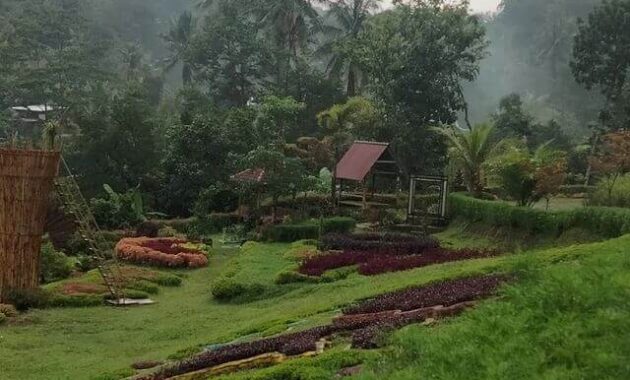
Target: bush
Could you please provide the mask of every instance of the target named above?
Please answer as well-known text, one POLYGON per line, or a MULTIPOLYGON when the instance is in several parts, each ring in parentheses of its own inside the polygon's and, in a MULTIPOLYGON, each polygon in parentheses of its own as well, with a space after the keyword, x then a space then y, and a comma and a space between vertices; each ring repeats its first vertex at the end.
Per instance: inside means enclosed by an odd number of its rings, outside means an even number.
POLYGON ((478 200, 462 194, 452 194, 450 198, 451 215, 462 218, 471 223, 482 223, 494 227, 505 227, 518 229, 530 234, 546 234, 556 237, 560 236, 563 232, 576 228, 581 228, 589 232, 608 238, 618 237, 630 232, 630 210, 621 208, 587 207, 564 211, 549 212, 525 207, 515 207, 507 203, 478 200))
POLYGON ((165 274, 161 274, 161 275, 152 281, 161 286, 172 287, 176 287, 181 285, 182 281, 183 280, 179 277, 174 275, 165 274))
POLYGON ((73 260, 69 259, 63 252, 56 251, 52 243, 48 242, 43 244, 40 250, 41 254, 40 277, 43 283, 48 283, 61 280, 69 277, 75 266, 73 260))
POLYGON ((14 317, 18 316, 18 313, 16 309, 13 305, 5 304, 0 304, 0 313, 1 313, 8 317, 14 317))
POLYGON ((94 294, 72 295, 65 295, 57 294, 52 296, 51 297, 47 306, 54 307, 90 307, 102 305, 104 301, 103 295, 94 294))
POLYGON ((8 318, 7 317, 4 313, 0 312, 0 325, 4 324, 8 318))
POLYGON ((243 221, 242 217, 239 215, 231 213, 213 213, 209 215, 202 217, 198 217, 196 224, 196 232, 202 235, 205 234, 210 234, 214 233, 221 232, 226 228, 242 223, 243 221))
POLYGON ((145 237, 154 238, 158 237, 159 232, 161 227, 160 224, 154 221, 147 221, 140 223, 136 229, 135 236, 138 237, 145 237))
POLYGON ((221 279, 212 286, 212 294, 215 299, 222 301, 230 301, 239 298, 255 298, 264 292, 266 289, 264 285, 257 283, 250 283, 248 284, 240 283, 227 279, 221 279))
POLYGON ((588 194, 592 192, 595 188, 594 186, 576 185, 565 185, 560 187, 560 194, 570 197, 572 196, 588 194))
POLYGON ((40 289, 13 289, 8 292, 6 299, 10 304, 14 305, 17 310, 21 311, 25 311, 31 308, 43 308, 48 305, 51 295, 47 292, 40 289))
POLYGON ((130 289, 142 291, 149 294, 158 294, 159 292, 159 287, 155 284, 151 282, 144 280, 138 280, 128 285, 127 288, 130 289))
POLYGON ((317 277, 309 276, 298 272, 292 271, 283 271, 277 274, 275 279, 275 283, 279 285, 293 283, 317 283, 321 280, 317 277))
POLYGON ((325 234, 328 233, 347 233, 353 230, 357 224, 354 219, 346 217, 325 218, 321 221, 314 220, 299 224, 285 224, 273 226, 266 231, 264 237, 268 240, 280 242, 294 242, 300 240, 316 239, 320 238, 320 231, 325 234))
POLYGON ((615 207, 630 208, 630 175, 626 175, 618 178, 614 183, 609 179, 603 179, 600 181, 589 195, 588 200, 589 205, 615 207))

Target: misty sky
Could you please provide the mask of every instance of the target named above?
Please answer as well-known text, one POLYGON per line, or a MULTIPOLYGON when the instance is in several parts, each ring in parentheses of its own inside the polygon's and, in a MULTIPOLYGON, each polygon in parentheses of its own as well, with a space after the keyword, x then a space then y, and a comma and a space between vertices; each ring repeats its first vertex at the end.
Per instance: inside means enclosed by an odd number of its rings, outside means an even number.
MULTIPOLYGON (((474 12, 479 12, 496 11, 497 7, 501 0, 470 0, 471 6, 474 12)), ((387 7, 391 5, 391 0, 384 0, 384 5, 385 3, 387 7)))

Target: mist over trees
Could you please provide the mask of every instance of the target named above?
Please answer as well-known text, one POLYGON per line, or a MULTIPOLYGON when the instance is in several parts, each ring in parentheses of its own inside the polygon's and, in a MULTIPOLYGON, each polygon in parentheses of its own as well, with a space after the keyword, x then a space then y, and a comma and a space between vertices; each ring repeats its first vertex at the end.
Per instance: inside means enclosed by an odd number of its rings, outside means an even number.
POLYGON ((578 141, 590 135, 588 124, 598 122, 598 115, 605 101, 597 91, 590 91, 576 82, 570 67, 573 52, 574 38, 578 31, 578 19, 586 17, 601 0, 503 0, 498 14, 484 16, 489 42, 488 57, 481 62, 479 78, 472 84, 465 87, 465 97, 469 99, 471 119, 480 123, 497 109, 501 98, 512 93, 518 93, 524 101, 524 107, 540 122, 547 122, 552 119, 556 120, 564 131, 578 141))
MULTIPOLYGON (((307 150, 297 146, 304 136, 328 157, 337 157, 354 137, 390 142, 404 174, 441 174, 445 172, 448 144, 436 128, 456 124, 470 132, 476 123, 494 123, 495 138, 523 140, 528 150, 547 143, 568 153, 572 172, 586 172, 586 151, 599 140, 595 131, 627 125, 628 86, 624 77, 606 78, 617 66, 597 59, 611 55, 626 65, 627 37, 623 37, 628 1, 612 0, 597 8, 601 0, 504 0, 497 15, 472 15, 467 4, 440 0, 400 1, 393 8, 382 12, 379 0, 0 0, 0 135, 10 139, 10 107, 43 104, 57 106, 51 114, 69 136, 63 150, 88 196, 98 196, 105 182, 118 191, 139 188, 150 206, 173 215, 189 215, 200 193, 210 194, 242 168, 246 156, 260 147, 305 161, 307 150), (589 70, 595 61, 600 71, 589 70)), ((330 159, 317 163, 303 161, 310 177, 333 164, 330 159)))

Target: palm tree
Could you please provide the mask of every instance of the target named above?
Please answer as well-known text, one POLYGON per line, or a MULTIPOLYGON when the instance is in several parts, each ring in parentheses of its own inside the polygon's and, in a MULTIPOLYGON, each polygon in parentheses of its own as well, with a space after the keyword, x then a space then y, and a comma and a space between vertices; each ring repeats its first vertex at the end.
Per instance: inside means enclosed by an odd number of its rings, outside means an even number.
POLYGON ((195 27, 195 22, 191 13, 185 10, 176 20, 172 20, 170 29, 167 34, 162 35, 163 40, 168 44, 171 55, 165 59, 166 71, 171 71, 180 61, 183 65, 182 70, 182 79, 185 86, 192 82, 192 66, 187 57, 187 53, 191 42, 195 27))
POLYGON ((490 124, 481 124, 476 126, 470 131, 466 131, 453 127, 435 129, 446 138, 450 147, 450 157, 462 173, 465 184, 469 192, 477 197, 481 196, 484 186, 484 181, 483 168, 484 164, 492 154, 496 145, 491 137, 494 130, 494 126, 490 124))
POLYGON ((378 9, 380 0, 340 0, 331 7, 329 14, 333 16, 338 26, 330 26, 327 30, 329 37, 329 41, 323 44, 318 50, 321 53, 331 56, 327 66, 327 71, 330 76, 343 77, 347 79, 346 87, 347 95, 351 97, 356 95, 362 81, 362 75, 358 65, 337 49, 338 46, 346 45, 355 40, 363 29, 370 13, 378 9))
MULTIPOLYGON (((278 83, 282 83, 282 76, 286 81, 291 65, 296 63, 302 51, 306 49, 315 33, 321 30, 321 24, 320 15, 314 7, 314 3, 325 4, 330 0, 262 0, 258 11, 260 24, 268 30, 274 40, 280 54, 282 64, 278 65, 278 83)), ((289 83, 284 83, 285 89, 289 83)))

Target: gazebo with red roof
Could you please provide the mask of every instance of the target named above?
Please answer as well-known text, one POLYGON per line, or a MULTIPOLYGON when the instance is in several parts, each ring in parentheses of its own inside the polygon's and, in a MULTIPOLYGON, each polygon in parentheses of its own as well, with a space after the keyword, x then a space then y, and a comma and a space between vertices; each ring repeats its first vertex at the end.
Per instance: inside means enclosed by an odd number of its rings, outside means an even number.
POLYGON ((379 142, 355 141, 338 163, 335 169, 334 176, 336 182, 339 183, 339 190, 342 194, 345 182, 353 182, 359 184, 363 187, 362 201, 365 208, 369 183, 371 179, 371 187, 372 193, 375 189, 375 181, 377 176, 386 176, 399 178, 400 174, 399 167, 390 149, 390 144, 379 142))

